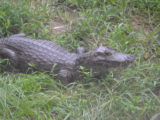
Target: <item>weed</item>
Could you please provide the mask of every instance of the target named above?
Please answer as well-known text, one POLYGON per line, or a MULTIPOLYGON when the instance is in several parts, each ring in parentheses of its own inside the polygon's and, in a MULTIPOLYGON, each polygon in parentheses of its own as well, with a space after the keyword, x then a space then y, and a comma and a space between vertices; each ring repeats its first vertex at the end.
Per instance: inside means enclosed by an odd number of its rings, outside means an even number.
MULTIPOLYGON (((102 79, 94 79, 91 73, 84 68, 81 68, 81 71, 85 77, 80 81, 72 83, 66 86, 63 85, 57 80, 45 73, 37 72, 31 74, 19 73, 12 73, 1 71, 0 76, 0 119, 38 119, 42 120, 46 119, 61 120, 128 120, 155 119, 159 116, 160 102, 160 90, 159 86, 160 80, 160 63, 159 58, 160 54, 159 29, 159 22, 160 18, 159 13, 159 8, 160 2, 157 0, 141 0, 143 1, 135 0, 69 0, 62 1, 44 0, 35 1, 31 0, 0 0, 0 36, 2 37, 21 32, 38 39, 50 39, 71 51, 75 50, 75 47, 83 45, 89 49, 97 47, 101 44, 110 46, 126 53, 130 53, 135 55, 135 61, 125 69, 123 68, 111 69, 106 77, 102 79), (54 34, 50 25, 51 22, 55 22, 56 17, 61 18, 63 23, 65 23, 71 27, 68 31, 58 34, 54 34), (73 20, 64 12, 71 10, 79 15, 73 20), (149 28, 149 32, 144 31, 149 28)), ((1 63, 7 63, 7 61, 1 60, 0 65, 1 70, 5 68, 1 63)))

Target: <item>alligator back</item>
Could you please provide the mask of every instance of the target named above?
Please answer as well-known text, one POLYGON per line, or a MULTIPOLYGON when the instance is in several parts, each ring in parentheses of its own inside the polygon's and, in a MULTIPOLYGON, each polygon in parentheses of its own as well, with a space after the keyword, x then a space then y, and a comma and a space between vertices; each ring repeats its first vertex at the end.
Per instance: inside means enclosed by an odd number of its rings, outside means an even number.
POLYGON ((58 45, 46 40, 34 40, 26 37, 16 36, 11 36, 11 37, 0 39, 0 54, 8 54, 9 58, 12 59, 14 63, 18 63, 15 65, 21 67, 21 69, 24 68, 26 69, 28 63, 34 64, 38 66, 35 66, 39 69, 51 70, 51 69, 55 64, 61 66, 74 65, 76 60, 77 56, 76 54, 72 54, 68 52, 64 49, 62 48, 58 45), (14 53, 14 57, 13 59, 13 55, 14 53))

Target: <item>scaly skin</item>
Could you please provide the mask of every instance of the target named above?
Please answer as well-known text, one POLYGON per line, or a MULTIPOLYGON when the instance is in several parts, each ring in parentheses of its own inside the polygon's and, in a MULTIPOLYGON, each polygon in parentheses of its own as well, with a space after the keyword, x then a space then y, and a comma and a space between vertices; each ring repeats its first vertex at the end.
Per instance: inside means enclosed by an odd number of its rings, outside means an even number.
POLYGON ((118 52, 109 47, 107 47, 101 46, 94 50, 92 50, 88 52, 83 52, 86 51, 82 48, 77 49, 79 53, 70 53, 58 45, 52 42, 45 40, 34 40, 29 38, 24 35, 26 34, 18 34, 5 38, 0 39, 0 57, 3 58, 8 58, 11 62, 11 63, 14 67, 19 69, 22 71, 27 71, 29 64, 31 64, 35 65, 36 70, 51 71, 53 68, 58 78, 65 84, 70 82, 74 80, 79 76, 79 72, 78 71, 80 66, 83 66, 93 70, 92 71, 98 75, 104 75, 107 69, 111 67, 116 67, 120 65, 125 65, 133 61, 134 59, 133 55, 126 54, 118 52))

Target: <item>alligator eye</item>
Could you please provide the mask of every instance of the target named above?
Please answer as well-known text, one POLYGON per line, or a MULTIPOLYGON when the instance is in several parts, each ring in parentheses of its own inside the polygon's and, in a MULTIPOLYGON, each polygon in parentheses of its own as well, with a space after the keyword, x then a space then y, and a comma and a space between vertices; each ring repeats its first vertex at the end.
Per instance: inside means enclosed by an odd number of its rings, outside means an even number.
POLYGON ((112 55, 111 52, 98 52, 94 55, 97 56, 108 56, 112 55))
POLYGON ((96 52, 94 55, 97 57, 98 56, 104 56, 104 53, 100 52, 96 52))
POLYGON ((110 52, 105 52, 105 55, 109 56, 113 54, 110 52))

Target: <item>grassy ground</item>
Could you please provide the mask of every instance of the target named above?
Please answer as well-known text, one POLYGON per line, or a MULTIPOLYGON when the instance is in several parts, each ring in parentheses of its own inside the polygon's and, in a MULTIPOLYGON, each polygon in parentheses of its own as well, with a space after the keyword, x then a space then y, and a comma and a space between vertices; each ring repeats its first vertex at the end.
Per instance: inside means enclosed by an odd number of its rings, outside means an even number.
POLYGON ((135 62, 125 69, 120 68, 111 70, 107 76, 100 80, 93 80, 86 72, 86 77, 81 81, 74 82, 67 86, 62 85, 59 81, 52 78, 48 75, 43 73, 21 74, 23 73, 16 74, 3 72, 0 73, 0 119, 5 120, 89 120, 158 120, 158 115, 160 115, 160 69, 160 38, 159 34, 160 10, 160 4, 159 0, 140 0, 69 0, 63 1, 59 0, 0 0, 0 37, 5 37, 16 33, 23 32, 33 38, 51 40, 61 45, 70 51, 72 51, 78 46, 83 45, 89 49, 94 48, 101 44, 111 46, 126 53, 133 53, 136 57, 135 62))

